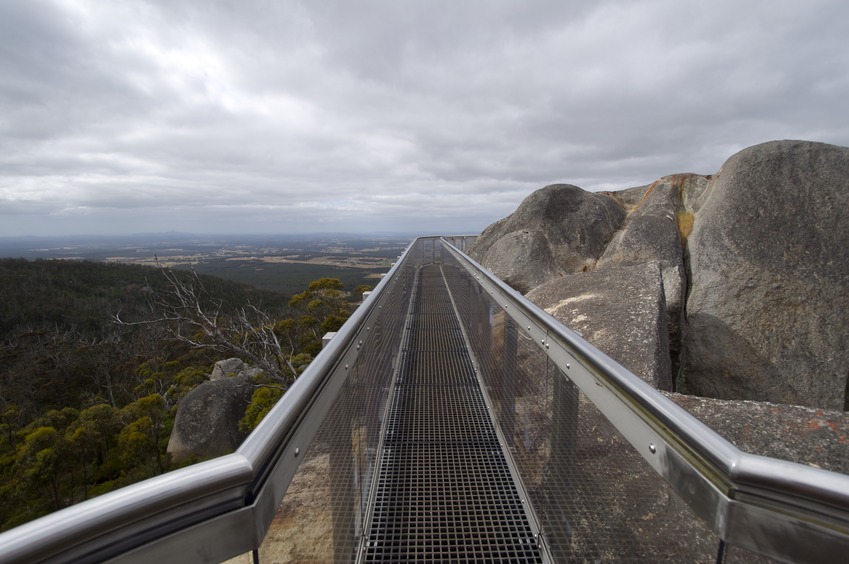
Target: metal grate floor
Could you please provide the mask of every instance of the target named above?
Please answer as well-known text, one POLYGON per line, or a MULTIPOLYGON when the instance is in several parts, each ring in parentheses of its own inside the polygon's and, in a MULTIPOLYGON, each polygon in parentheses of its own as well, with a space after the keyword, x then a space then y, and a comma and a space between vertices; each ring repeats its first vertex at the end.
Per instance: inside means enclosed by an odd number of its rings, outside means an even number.
POLYGON ((433 265, 422 269, 409 328, 410 333, 393 395, 378 470, 372 518, 366 534, 363 557, 364 562, 389 561, 487 561, 542 562, 542 556, 480 390, 439 266, 433 265))

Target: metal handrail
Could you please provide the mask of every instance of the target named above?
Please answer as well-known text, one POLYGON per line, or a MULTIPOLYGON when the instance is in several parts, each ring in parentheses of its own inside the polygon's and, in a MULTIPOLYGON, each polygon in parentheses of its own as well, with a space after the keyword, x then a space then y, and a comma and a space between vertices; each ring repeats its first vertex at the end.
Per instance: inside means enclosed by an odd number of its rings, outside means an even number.
POLYGON ((751 454, 740 450, 713 430, 490 273, 483 266, 443 239, 447 249, 518 325, 527 332, 568 378, 576 384, 659 474, 665 478, 682 499, 725 541, 776 559, 794 561, 839 561, 849 552, 849 476, 787 461, 751 454))
POLYGON ((113 559, 129 562, 204 562, 219 561, 252 551, 260 545, 281 500, 306 451, 323 420, 327 408, 346 375, 335 370, 342 363, 353 363, 358 353, 353 345, 358 334, 377 313, 397 272, 413 245, 411 244, 363 303, 257 427, 234 453, 161 475, 68 507, 0 534, 0 562, 98 562, 113 559))

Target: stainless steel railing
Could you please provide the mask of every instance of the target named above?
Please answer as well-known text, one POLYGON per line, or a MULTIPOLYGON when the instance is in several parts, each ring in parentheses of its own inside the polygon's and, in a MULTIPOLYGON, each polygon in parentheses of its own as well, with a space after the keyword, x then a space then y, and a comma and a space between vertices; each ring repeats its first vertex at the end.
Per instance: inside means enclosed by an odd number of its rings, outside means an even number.
MULTIPOLYGON (((665 480, 690 511, 702 519, 720 542, 786 561, 839 561, 849 550, 849 476, 789 462, 742 452, 694 417, 487 272, 484 268, 446 242, 446 263, 458 265, 457 292, 482 295, 482 300, 464 299, 467 304, 483 303, 483 312, 470 307, 466 314, 471 333, 486 334, 477 353, 486 384, 498 407, 495 411, 502 429, 515 429, 515 441, 520 444, 523 431, 516 416, 524 416, 526 421, 543 420, 534 431, 546 433, 548 451, 520 445, 514 450, 525 481, 538 483, 528 486, 536 512, 563 515, 563 509, 581 504, 562 501, 571 495, 566 491, 593 473, 606 472, 603 467, 566 458, 582 451, 586 458, 596 455, 608 463, 632 464, 631 476, 638 476, 647 488, 660 492, 666 485, 650 485, 651 477, 639 467, 649 468, 665 480), (631 461, 625 451, 616 451, 610 433, 581 438, 597 414, 604 416, 648 465, 631 461), (549 473, 572 474, 571 480, 539 478, 541 463, 549 473), (501 381, 498 367, 487 366, 490 359, 501 356, 501 381), (512 340, 503 336, 506 324, 512 326, 512 340), (544 369, 538 359, 542 354, 548 363, 544 369), (521 400, 538 406, 518 406, 521 400), (503 334, 493 338, 493 327, 503 334), (562 451, 560 460, 552 451, 562 451), (548 377, 547 390, 541 381, 548 377)), ((679 524, 688 517, 682 508, 658 508, 652 496, 642 500, 635 494, 626 501, 611 500, 609 510, 631 513, 618 520, 635 529, 665 511, 669 536, 643 548, 647 557, 662 555, 677 534, 685 534, 679 524), (639 514, 641 503, 647 513, 639 514)), ((628 480, 627 472, 608 472, 600 489, 611 488, 614 480, 628 480)), ((572 522, 568 539, 550 538, 549 544, 574 544, 577 526, 572 522)), ((613 530, 618 524, 612 520, 595 522, 595 535, 602 529, 613 530)), ((640 541, 623 544, 633 554, 641 549, 640 541)), ((560 555, 573 558, 576 553, 563 550, 560 555)), ((688 542, 699 536, 688 529, 688 542)), ((557 532, 549 525, 547 533, 556 538, 557 532)), ((587 486, 586 490, 600 496, 597 489, 587 486)))
MULTIPOLYGON (((403 304, 411 278, 410 259, 417 251, 412 244, 362 305, 235 453, 159 476, 72 506, 0 534, 0 562, 97 562, 114 559, 130 562, 216 562, 251 551, 260 545, 300 460, 324 421, 336 397, 368 359, 374 365, 392 357, 393 338, 400 338, 404 313, 403 304)), ((392 375, 384 368, 386 381, 392 375)))
POLYGON ((389 392, 393 384, 416 268, 433 261, 444 264, 485 395, 539 525, 542 544, 554 559, 706 559, 727 544, 789 562, 839 560, 849 548, 849 476, 744 453, 501 282, 461 251, 469 238, 417 238, 364 303, 236 453, 163 475, 73 506, 0 535, 0 562, 68 561, 215 562, 260 548, 278 507, 304 459, 318 451, 328 458, 327 511, 332 512, 332 532, 326 541, 335 560, 354 560, 360 547, 389 392))

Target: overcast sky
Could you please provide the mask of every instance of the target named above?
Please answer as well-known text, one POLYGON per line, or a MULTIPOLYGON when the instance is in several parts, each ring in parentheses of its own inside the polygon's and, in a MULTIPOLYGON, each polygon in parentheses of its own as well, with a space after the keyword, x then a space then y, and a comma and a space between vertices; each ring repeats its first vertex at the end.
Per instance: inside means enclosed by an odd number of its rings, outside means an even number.
POLYGON ((664 175, 681 172, 714 173, 735 151, 767 140, 793 138, 849 145, 849 6, 845 0, 678 0, 540 1, 510 0, 258 1, 164 0, 158 1, 0 0, 0 236, 133 233, 175 230, 203 233, 394 232, 475 232, 512 212, 525 196, 546 184, 566 182, 594 191, 645 185, 664 175))

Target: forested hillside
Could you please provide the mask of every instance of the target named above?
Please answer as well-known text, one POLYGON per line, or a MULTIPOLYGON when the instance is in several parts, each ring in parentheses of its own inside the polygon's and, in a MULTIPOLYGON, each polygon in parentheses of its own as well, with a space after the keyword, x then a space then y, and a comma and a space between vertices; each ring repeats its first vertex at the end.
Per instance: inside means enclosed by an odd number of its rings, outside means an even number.
POLYGON ((251 426, 320 349, 323 331, 339 328, 349 310, 340 281, 324 278, 293 298, 210 277, 139 266, 76 261, 35 261, 0 259, 0 501, 0 528, 5 529, 79 501, 173 468, 165 449, 180 399, 205 379, 215 361, 232 356, 265 363, 268 368, 257 380, 259 404, 245 425, 251 426), (268 348, 268 335, 277 346, 268 348))

